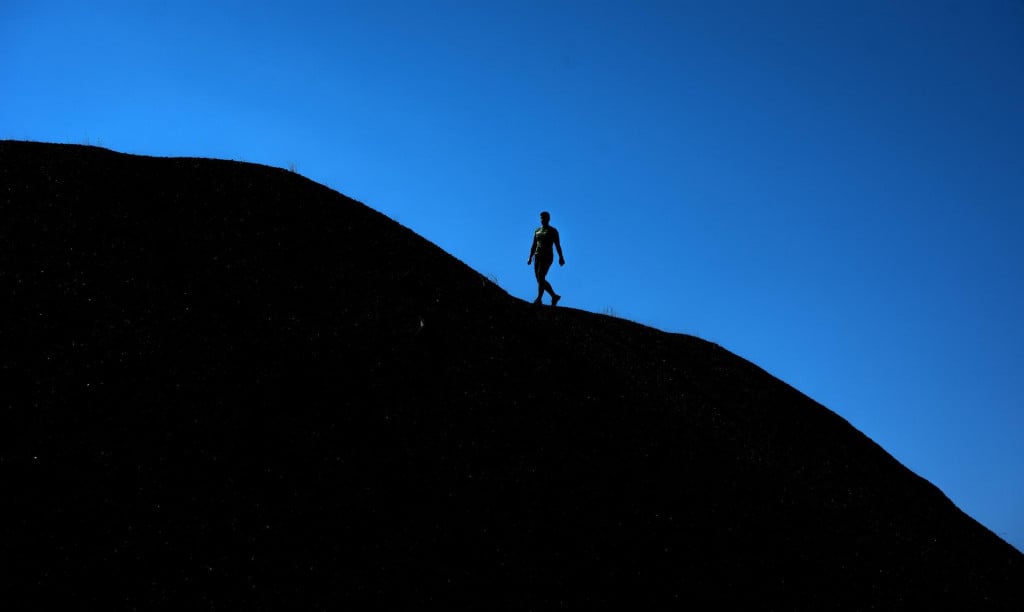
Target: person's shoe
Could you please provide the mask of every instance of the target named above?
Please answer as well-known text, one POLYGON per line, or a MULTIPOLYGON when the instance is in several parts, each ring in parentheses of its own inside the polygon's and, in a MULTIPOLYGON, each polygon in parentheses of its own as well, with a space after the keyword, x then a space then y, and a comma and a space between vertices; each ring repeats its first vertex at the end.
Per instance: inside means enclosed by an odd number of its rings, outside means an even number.
POLYGON ((541 298, 537 298, 533 303, 535 305, 541 305, 542 303, 542 302, 541 298))
POLYGON ((552 298, 551 306, 557 306, 558 303, 561 297, 560 295, 554 295, 552 298))

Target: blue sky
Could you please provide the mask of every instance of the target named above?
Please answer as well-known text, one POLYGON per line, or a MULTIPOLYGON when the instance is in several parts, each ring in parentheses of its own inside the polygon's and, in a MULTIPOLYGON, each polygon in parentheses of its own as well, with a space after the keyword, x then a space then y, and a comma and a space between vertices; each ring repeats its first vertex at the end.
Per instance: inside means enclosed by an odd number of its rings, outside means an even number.
POLYGON ((2 0, 0 4, 0 138, 94 144, 129 153, 235 159, 289 168, 370 205, 435 243, 520 298, 532 299, 536 289, 526 258, 539 211, 548 209, 561 233, 567 264, 549 276, 566 306, 614 314, 665 330, 698 335, 749 359, 835 411, 1017 548, 1024 549, 1024 282, 1024 0, 537 1, 470 1, 2 0))

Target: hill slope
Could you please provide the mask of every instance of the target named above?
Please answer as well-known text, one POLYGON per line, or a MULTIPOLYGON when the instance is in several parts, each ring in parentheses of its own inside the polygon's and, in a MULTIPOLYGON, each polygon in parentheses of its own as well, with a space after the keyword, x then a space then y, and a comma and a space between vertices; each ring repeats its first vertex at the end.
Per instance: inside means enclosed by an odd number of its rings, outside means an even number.
POLYGON ((57 597, 119 607, 326 608, 348 603, 522 609, 629 604, 640 608, 739 603, 754 609, 1024 609, 1024 558, 835 414, 741 358, 705 341, 578 310, 538 308, 512 297, 426 240, 361 204, 285 170, 227 161, 134 157, 88 147, 0 141, 0 282, 13 308, 0 329, 8 400, 3 409, 2 469, 10 519, 3 524, 2 599, 57 597))

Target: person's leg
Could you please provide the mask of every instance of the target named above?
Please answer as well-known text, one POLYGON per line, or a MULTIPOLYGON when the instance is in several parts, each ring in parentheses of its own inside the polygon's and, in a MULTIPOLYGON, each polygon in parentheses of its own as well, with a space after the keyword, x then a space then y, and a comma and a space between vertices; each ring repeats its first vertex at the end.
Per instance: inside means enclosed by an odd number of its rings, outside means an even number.
POLYGON ((545 289, 551 296, 551 305, 554 306, 559 302, 561 296, 555 293, 550 283, 546 279, 546 274, 553 262, 553 259, 547 261, 547 267, 545 270, 545 289))
POLYGON ((541 259, 540 257, 534 259, 534 266, 535 276, 538 286, 537 298, 534 303, 536 304, 540 304, 544 293, 544 284, 543 269, 541 259))
POLYGON ((538 295, 535 303, 540 303, 544 293, 546 291, 554 295, 551 287, 546 279, 546 275, 553 261, 538 256, 535 260, 535 274, 538 284, 538 295))

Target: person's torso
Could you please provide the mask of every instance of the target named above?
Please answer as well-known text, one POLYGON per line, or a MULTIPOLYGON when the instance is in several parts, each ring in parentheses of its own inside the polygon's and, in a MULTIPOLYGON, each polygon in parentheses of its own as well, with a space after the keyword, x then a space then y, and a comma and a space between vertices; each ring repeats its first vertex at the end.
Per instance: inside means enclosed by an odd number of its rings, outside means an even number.
POLYGON ((534 233, 535 246, 533 254, 553 257, 552 247, 557 238, 558 232, 553 226, 542 227, 536 229, 534 233))

